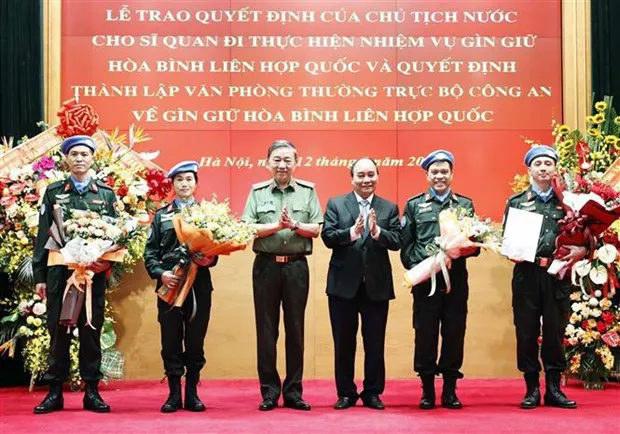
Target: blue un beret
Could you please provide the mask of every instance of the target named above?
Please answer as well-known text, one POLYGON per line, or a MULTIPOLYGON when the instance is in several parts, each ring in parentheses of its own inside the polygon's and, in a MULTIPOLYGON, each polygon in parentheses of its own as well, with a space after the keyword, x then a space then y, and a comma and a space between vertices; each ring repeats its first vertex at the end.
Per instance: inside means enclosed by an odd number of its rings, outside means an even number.
POLYGON ((85 146, 89 148, 94 153, 96 152, 97 146, 95 142, 92 137, 85 135, 77 135, 68 138, 63 141, 61 148, 62 153, 66 155, 73 147, 78 146, 85 146))
POLYGON ((534 159, 541 157, 548 157, 552 159, 557 163, 558 159, 558 155, 556 151, 552 147, 544 145, 539 145, 541 146, 536 146, 532 148, 526 153, 524 161, 525 165, 529 167, 534 159))
POLYGON ((179 163, 172 167, 168 173, 168 178, 172 178, 179 173, 192 172, 196 174, 198 173, 199 165, 196 161, 184 161, 179 163))
POLYGON ((454 157, 452 153, 448 151, 444 150, 435 150, 426 156, 424 160, 422 161, 421 166, 424 170, 428 170, 428 169, 433 163, 441 161, 445 161, 449 162, 452 167, 454 164, 454 157))

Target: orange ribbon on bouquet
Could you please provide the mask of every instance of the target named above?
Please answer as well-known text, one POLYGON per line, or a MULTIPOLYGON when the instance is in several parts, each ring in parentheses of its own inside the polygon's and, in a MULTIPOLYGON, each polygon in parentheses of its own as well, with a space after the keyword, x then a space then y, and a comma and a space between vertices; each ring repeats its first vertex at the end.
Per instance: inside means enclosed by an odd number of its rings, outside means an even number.
POLYGON ((67 281, 63 296, 63 303, 71 287, 74 286, 79 291, 85 293, 86 320, 86 324, 95 329, 91 322, 92 318, 92 280, 95 274, 95 273, 86 266, 74 263, 67 263, 66 265, 69 270, 73 270, 73 272, 67 281))
MULTIPOLYGON (((67 263, 64 258, 61 252, 50 249, 48 259, 48 266, 63 265, 74 272, 68 277, 63 296, 63 303, 72 285, 79 291, 85 293, 86 317, 86 324, 95 329, 91 322, 92 320, 92 288, 93 278, 95 274, 94 271, 90 270, 87 265, 76 263, 67 263)), ((123 248, 117 250, 104 253, 99 259, 111 262, 122 262, 127 250, 123 248)))

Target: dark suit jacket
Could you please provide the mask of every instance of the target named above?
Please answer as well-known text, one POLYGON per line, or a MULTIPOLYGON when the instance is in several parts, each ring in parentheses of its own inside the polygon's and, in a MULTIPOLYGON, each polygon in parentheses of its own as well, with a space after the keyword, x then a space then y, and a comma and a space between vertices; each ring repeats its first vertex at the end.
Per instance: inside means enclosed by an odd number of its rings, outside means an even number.
POLYGON ((329 265, 326 293, 347 299, 354 299, 363 278, 369 299, 376 301, 381 301, 395 298, 391 267, 387 249, 399 251, 401 229, 397 205, 380 197, 375 194, 371 203, 371 208, 375 210, 377 217, 377 223, 381 228, 380 235, 376 241, 369 234, 360 238, 352 243, 350 237, 350 229, 354 224, 360 213, 355 194, 351 193, 330 199, 327 204, 321 236, 326 246, 334 250, 329 265))

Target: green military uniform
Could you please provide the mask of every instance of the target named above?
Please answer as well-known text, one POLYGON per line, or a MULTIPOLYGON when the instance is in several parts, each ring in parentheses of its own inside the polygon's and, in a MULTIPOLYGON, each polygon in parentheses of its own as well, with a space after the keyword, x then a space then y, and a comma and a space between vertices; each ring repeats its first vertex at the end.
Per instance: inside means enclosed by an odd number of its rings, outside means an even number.
MULTIPOLYGON (((158 297, 157 301, 158 309, 158 320, 160 324, 162 349, 161 354, 163 360, 166 376, 180 377, 187 371, 188 377, 198 377, 206 361, 204 355, 204 342, 209 322, 213 287, 209 268, 217 263, 217 256, 211 265, 199 268, 191 291, 181 308, 172 307, 158 297)), ((170 205, 160 208, 155 214, 151 227, 145 250, 145 266, 151 278, 158 280, 155 289, 162 285, 161 278, 164 272, 172 270, 184 256, 179 250, 180 244, 173 226, 172 217, 182 210, 174 200, 170 205)))
MULTIPOLYGON (((414 303, 413 327, 416 331, 415 340, 414 370, 422 377, 442 373, 445 378, 463 378, 460 370, 463 360, 463 350, 466 325, 468 290, 468 276, 465 256, 453 261, 449 273, 451 285, 450 293, 444 293, 446 286, 442 273, 437 274, 437 292, 429 298, 431 287, 430 279, 412 288, 414 303), (441 357, 437 363, 438 344, 440 325, 442 340, 441 357)), ((464 208, 474 212, 474 207, 471 199, 451 192, 442 202, 430 189, 426 192, 409 199, 405 207, 402 224, 403 228, 402 235, 401 260, 406 269, 410 269, 428 257, 426 246, 434 243, 435 238, 440 235, 439 214, 442 210, 450 208, 464 208)))
MULTIPOLYGON (((47 323, 51 339, 49 367, 44 379, 54 382, 62 382, 68 377, 70 368, 69 357, 69 348, 72 334, 68 333, 65 327, 60 327, 59 322, 63 296, 67 280, 71 273, 66 266, 47 266, 48 250, 44 248, 49 238, 48 231, 53 224, 52 212, 56 204, 65 209, 73 209, 94 211, 106 216, 117 217, 115 206, 117 199, 112 189, 102 182, 91 179, 81 193, 69 177, 67 180, 53 183, 48 186, 41 204, 38 232, 33 257, 33 270, 35 283, 47 283, 47 323)), ((105 290, 107 286, 106 272, 102 272, 94 275, 92 289, 92 324, 94 328, 85 325, 85 309, 82 310, 79 320, 79 329, 80 351, 79 355, 80 375, 86 382, 94 382, 103 378, 100 370, 101 358, 100 333, 104 318, 105 290)))
MULTIPOLYGON (((263 399, 270 398, 277 401, 282 390, 285 400, 294 401, 302 396, 302 386, 304 342, 304 320, 309 288, 309 274, 306 256, 312 253, 312 240, 298 235, 293 230, 285 229, 266 237, 254 239, 253 248, 256 255, 253 267, 253 288, 257 335, 258 371, 263 399), (278 335, 281 304, 284 314, 284 323, 286 335, 286 377, 282 386, 277 370, 276 346, 278 335)), ((288 208, 293 219, 302 223, 323 223, 323 218, 321 209, 313 183, 297 179, 291 181, 287 187, 281 190, 273 180, 267 181, 253 185, 245 207, 243 220, 249 223, 266 224, 279 222, 284 205, 288 208)))
POLYGON ((571 289, 570 283, 559 280, 547 272, 547 268, 551 261, 551 257, 555 249, 555 241, 560 229, 558 221, 564 217, 565 213, 558 198, 552 193, 546 203, 530 188, 524 192, 512 196, 507 203, 504 222, 511 207, 544 215, 537 251, 536 263, 522 262, 515 265, 512 279, 514 323, 516 328, 518 369, 526 374, 538 375, 541 369, 538 356, 541 315, 543 319, 542 333, 543 341, 541 352, 544 368, 547 373, 560 373, 566 369, 566 361, 562 344, 566 322, 565 315, 571 289))

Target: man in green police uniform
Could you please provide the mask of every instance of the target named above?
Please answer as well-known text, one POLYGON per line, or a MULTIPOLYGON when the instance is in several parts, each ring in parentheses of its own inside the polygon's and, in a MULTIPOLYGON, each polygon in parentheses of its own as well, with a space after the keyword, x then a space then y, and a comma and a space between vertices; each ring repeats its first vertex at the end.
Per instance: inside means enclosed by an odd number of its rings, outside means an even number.
MULTIPOLYGON (((52 213, 55 205, 68 209, 91 210, 107 216, 116 217, 114 206, 117 199, 112 189, 104 183, 91 178, 88 173, 93 164, 96 147, 94 140, 89 136, 74 136, 65 140, 61 148, 65 156, 71 175, 67 180, 53 183, 47 187, 41 206, 38 231, 33 258, 33 270, 37 294, 47 301, 47 323, 51 340, 49 362, 49 368, 43 379, 50 381, 50 391, 41 403, 33 411, 38 414, 47 413, 63 409, 62 385, 70 373, 69 350, 72 334, 59 325, 63 296, 67 280, 71 273, 66 266, 47 266, 48 250, 44 248, 49 238, 48 231, 53 222, 52 213)), ((79 358, 80 374, 86 385, 83 403, 84 409, 99 412, 109 412, 110 408, 102 399, 98 391, 98 383, 102 376, 100 371, 101 361, 100 335, 104 317, 105 290, 108 284, 105 271, 110 267, 109 262, 101 261, 94 264, 89 268, 97 274, 93 277, 92 294, 92 327, 86 324, 84 307, 78 320, 80 347, 79 358)))
POLYGON ((290 141, 278 140, 269 147, 267 165, 273 179, 253 185, 245 207, 243 220, 254 225, 258 233, 252 248, 256 254, 253 266, 253 286, 257 339, 258 370, 262 399, 259 410, 268 411, 277 407, 280 394, 284 394, 284 406, 300 410, 310 410, 311 406, 302 399, 303 356, 304 350, 304 320, 309 288, 309 274, 306 256, 312 253, 312 238, 318 237, 323 216, 313 183, 292 178, 297 159, 296 148, 290 141), (276 366, 277 359, 276 352, 281 304, 283 309, 286 338, 286 377, 282 385, 276 366))
MULTIPOLYGON (((479 254, 479 249, 473 248, 463 252, 463 256, 453 261, 449 274, 452 289, 449 293, 445 293, 446 284, 440 272, 437 277, 437 292, 429 297, 432 282, 426 281, 412 288, 414 303, 413 325, 415 330, 415 344, 414 369, 422 379, 423 393, 420 403, 420 409, 431 409, 435 407, 434 376, 440 372, 443 376, 443 389, 441 401, 442 406, 451 409, 460 409, 462 405, 455 393, 457 380, 464 375, 459 371, 462 365, 467 312, 468 288, 468 275, 466 267, 466 257, 479 254), (441 355, 437 363, 438 342, 440 327, 442 339, 441 355)), ((421 166, 425 170, 430 189, 408 200, 401 224, 403 228, 402 234, 401 261, 406 269, 410 269, 428 257, 426 246, 432 244, 440 234, 438 219, 440 211, 453 207, 465 208, 474 212, 473 202, 469 198, 453 193, 450 187, 453 175, 454 156, 449 152, 444 150, 438 150, 429 154, 423 161, 421 166)))
MULTIPOLYGON (((576 408, 576 402, 568 399, 560 389, 560 375, 566 368, 563 340, 571 286, 568 281, 561 281, 547 272, 555 247, 555 241, 560 229, 558 221, 566 216, 559 200, 555 195, 551 185, 552 179, 555 174, 558 156, 553 148, 546 146, 536 146, 526 153, 525 162, 530 176, 531 186, 525 191, 510 198, 507 204, 504 218, 505 222, 510 207, 540 214, 544 216, 536 254, 535 263, 525 262, 518 258, 510 258, 515 264, 512 282, 514 323, 516 328, 518 369, 523 372, 526 384, 526 394, 520 405, 523 409, 532 409, 540 405, 539 374, 540 370, 538 338, 541 332, 541 316, 543 342, 540 350, 546 376, 545 405, 566 408, 576 408)), ((573 263, 583 258, 586 253, 585 247, 567 246, 568 254, 560 259, 573 263)))

